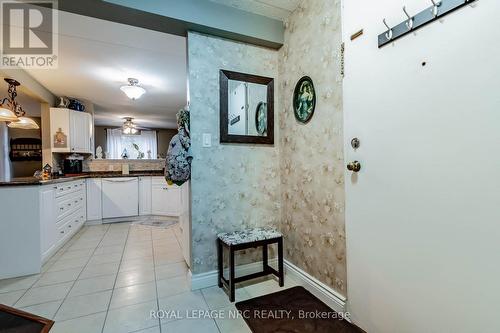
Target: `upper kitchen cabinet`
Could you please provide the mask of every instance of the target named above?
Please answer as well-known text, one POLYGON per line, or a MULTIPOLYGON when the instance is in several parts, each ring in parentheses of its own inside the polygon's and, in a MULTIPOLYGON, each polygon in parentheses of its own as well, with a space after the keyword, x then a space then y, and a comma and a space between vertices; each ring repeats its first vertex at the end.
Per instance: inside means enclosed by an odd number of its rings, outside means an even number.
POLYGON ((52 152, 69 153, 85 153, 89 154, 93 152, 92 133, 93 126, 92 115, 88 113, 62 108, 51 108, 50 113, 50 121, 51 143, 52 152))
POLYGON ((92 141, 91 143, 92 131, 92 118, 89 113, 74 111, 70 110, 70 126, 71 148, 71 152, 82 153, 91 153, 92 141))

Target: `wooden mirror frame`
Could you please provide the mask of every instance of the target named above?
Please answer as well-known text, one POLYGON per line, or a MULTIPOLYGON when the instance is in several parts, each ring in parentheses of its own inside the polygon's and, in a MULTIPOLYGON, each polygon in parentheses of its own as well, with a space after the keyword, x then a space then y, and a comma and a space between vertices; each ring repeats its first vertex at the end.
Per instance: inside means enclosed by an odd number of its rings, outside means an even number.
POLYGON ((220 70, 220 143, 236 143, 259 144, 263 144, 274 145, 274 79, 270 78, 224 70, 220 70), (228 125, 229 121, 228 116, 228 80, 234 80, 264 85, 268 86, 267 87, 267 136, 256 136, 238 135, 228 134, 228 125))

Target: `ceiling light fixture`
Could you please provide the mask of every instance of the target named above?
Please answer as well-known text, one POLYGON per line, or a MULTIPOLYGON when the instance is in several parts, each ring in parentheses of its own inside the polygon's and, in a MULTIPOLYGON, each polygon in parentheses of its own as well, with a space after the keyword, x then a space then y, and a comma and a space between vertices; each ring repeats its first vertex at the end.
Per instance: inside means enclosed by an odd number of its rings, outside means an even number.
POLYGON ((25 116, 25 112, 23 109, 15 100, 17 96, 17 87, 21 85, 19 82, 13 79, 5 78, 4 80, 9 84, 8 93, 9 97, 3 99, 0 105, 0 121, 10 122, 7 126, 11 128, 26 129, 39 129, 38 124, 32 119, 25 116))
POLYGON ((32 119, 31 118, 22 116, 18 118, 18 121, 14 122, 10 122, 8 126, 9 128, 28 129, 39 129, 39 125, 32 119))
POLYGON ((131 99, 134 100, 139 99, 142 95, 146 93, 146 90, 140 86, 139 85, 139 81, 134 78, 130 78, 128 79, 129 85, 125 85, 119 88, 131 99))
POLYGON ((140 132, 137 128, 136 124, 133 122, 133 118, 131 117, 127 117, 126 116, 125 121, 122 127, 122 133, 125 135, 138 135, 141 133, 140 132))

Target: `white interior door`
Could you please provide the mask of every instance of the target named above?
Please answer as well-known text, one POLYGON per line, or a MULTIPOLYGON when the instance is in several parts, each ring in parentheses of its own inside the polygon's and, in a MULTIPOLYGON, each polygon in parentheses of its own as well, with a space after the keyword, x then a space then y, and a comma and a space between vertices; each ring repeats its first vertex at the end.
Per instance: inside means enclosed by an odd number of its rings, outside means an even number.
MULTIPOLYGON (((394 25, 405 19, 400 4, 390 0, 365 1, 355 0, 344 2, 344 39, 346 43, 346 77, 344 81, 345 153, 347 161, 359 160, 363 167, 359 174, 346 173, 346 225, 348 280, 348 306, 354 322, 370 333, 385 332, 500 332, 498 317, 500 286, 500 267, 497 263, 500 250, 500 176, 497 172, 500 168, 500 68, 498 61, 500 57, 498 18, 500 2, 493 0, 481 0, 381 49, 377 48, 377 35, 384 31, 383 18, 394 25), (359 137, 362 145, 356 152, 349 145, 352 137, 359 137), (364 35, 351 42, 348 36, 364 27, 364 35)), ((414 14, 430 6, 430 1, 408 0, 405 5, 414 14)))

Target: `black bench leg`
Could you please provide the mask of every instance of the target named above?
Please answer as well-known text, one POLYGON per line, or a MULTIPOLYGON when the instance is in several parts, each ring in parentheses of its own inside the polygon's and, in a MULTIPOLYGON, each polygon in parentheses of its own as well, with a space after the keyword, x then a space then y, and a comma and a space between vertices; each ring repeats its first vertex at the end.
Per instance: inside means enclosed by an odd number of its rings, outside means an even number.
POLYGON ((234 249, 231 245, 229 248, 229 296, 230 302, 234 302, 235 300, 235 253, 234 249))
POLYGON ((263 246, 263 270, 264 272, 268 271, 268 246, 269 245, 265 244, 263 246))
POLYGON ((282 287, 284 286, 284 276, 283 257, 283 238, 280 238, 278 242, 278 266, 279 278, 279 286, 282 287))
POLYGON ((223 249, 222 242, 219 238, 217 241, 217 245, 218 263, 218 284, 219 288, 222 288, 223 286, 222 282, 223 272, 223 249))

